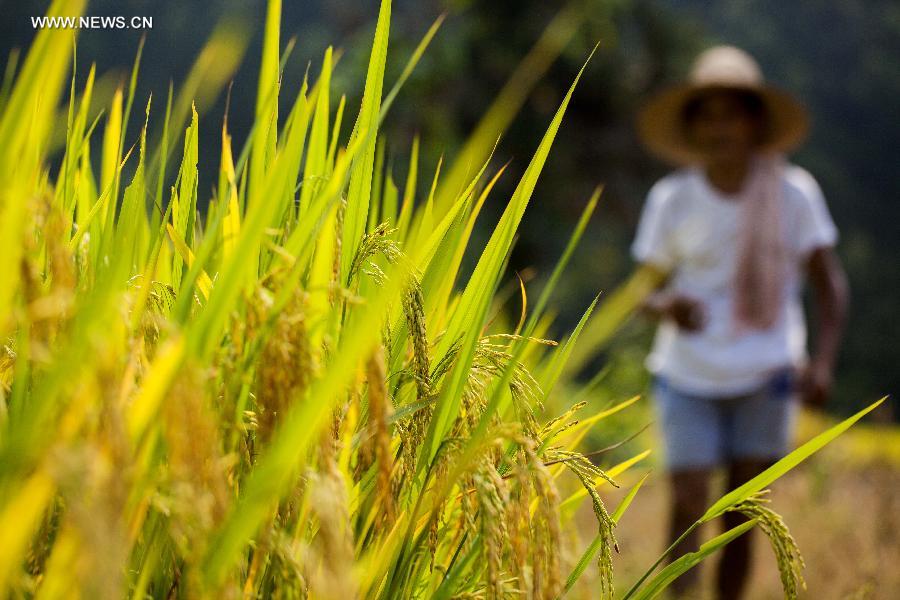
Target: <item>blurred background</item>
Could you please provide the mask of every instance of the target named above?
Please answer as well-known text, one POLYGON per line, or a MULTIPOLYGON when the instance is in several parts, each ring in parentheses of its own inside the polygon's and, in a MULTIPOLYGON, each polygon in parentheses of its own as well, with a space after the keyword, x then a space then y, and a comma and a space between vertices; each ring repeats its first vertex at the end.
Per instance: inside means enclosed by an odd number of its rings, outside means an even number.
MULTIPOLYGON (((524 220, 510 267, 531 283, 528 294, 535 294, 558 258, 594 187, 604 185, 601 201, 554 300, 558 313, 556 332, 570 331, 598 291, 606 295, 624 281, 634 266, 627 252, 647 190, 668 169, 640 148, 632 121, 641 102, 656 90, 683 77, 696 53, 714 43, 732 43, 756 56, 768 80, 797 94, 810 108, 813 124, 810 139, 791 159, 812 172, 821 185, 841 235, 838 250, 852 283, 851 315, 828 410, 836 415, 848 414, 900 388, 900 317, 900 84, 900 4, 895 0, 724 0, 716 2, 697 0, 395 0, 386 83, 391 85, 428 27, 444 12, 448 17, 387 117, 385 157, 396 181, 403 181, 411 142, 418 133, 423 145, 418 193, 424 194, 441 155, 452 158, 510 79, 523 104, 498 145, 494 165, 511 164, 488 202, 482 223, 495 223, 567 88, 596 42, 600 46, 579 85, 524 220)), ((132 129, 136 133, 146 99, 152 92, 151 133, 161 119, 169 86, 192 86, 200 114, 200 198, 211 197, 230 80, 229 127, 239 148, 247 135, 254 109, 265 5, 264 0, 92 0, 86 14, 153 17, 153 28, 145 31, 81 31, 76 64, 81 82, 93 61, 97 63, 96 105, 104 106, 118 84, 126 82, 142 35, 146 35, 132 129), (212 35, 230 64, 207 64, 197 58, 212 35)), ((813 597, 882 597, 884 564, 890 564, 888 586, 900 585, 896 495, 900 445, 895 428, 884 427, 877 436, 846 441, 789 480, 779 492, 792 498, 787 523, 799 522, 799 546, 813 555, 819 589, 833 590, 813 597), (826 519, 833 529, 827 549, 817 549, 817 524, 826 519), (886 530, 877 523, 893 514, 886 530), (863 523, 855 518, 862 510, 869 515, 863 523), (833 494, 829 509, 817 509, 833 494)), ((281 40, 296 39, 282 80, 282 114, 286 114, 307 69, 315 72, 329 43, 342 51, 333 88, 348 94, 348 116, 357 111, 378 5, 376 0, 285 0, 281 40)), ((634 318, 596 355, 583 357, 582 380, 605 368, 605 383, 597 390, 598 404, 647 391, 647 376, 643 364, 653 325, 634 318)), ((15 48, 26 48, 34 34, 29 18, 45 13, 47 1, 0 0, 0 59, 15 58, 15 48)), ((630 529, 627 540, 651 555, 662 542, 661 521, 630 529)), ((641 427, 653 414, 645 407, 622 417, 616 431, 598 434, 598 445, 641 427)), ((662 511, 663 479, 643 497, 644 510, 662 511)), ((900 413, 895 397, 875 417, 893 423, 900 413)), ((773 592, 778 589, 774 563, 766 571, 773 592)), ((347 134, 354 119, 344 118, 347 134)))

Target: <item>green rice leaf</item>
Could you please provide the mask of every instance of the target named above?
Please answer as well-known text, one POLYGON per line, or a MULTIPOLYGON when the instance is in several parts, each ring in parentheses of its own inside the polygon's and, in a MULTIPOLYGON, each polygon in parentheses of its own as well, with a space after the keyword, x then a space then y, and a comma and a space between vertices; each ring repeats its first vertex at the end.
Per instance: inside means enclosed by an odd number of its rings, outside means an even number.
POLYGON ((436 19, 417 46, 404 68, 399 78, 390 91, 385 97, 380 111, 379 120, 379 124, 383 121, 402 87, 410 76, 445 19, 447 14, 445 12, 436 19))
POLYGON ((425 444, 425 458, 429 463, 436 454, 438 447, 458 412, 461 393, 467 379, 475 349, 488 308, 514 238, 515 232, 531 197, 575 88, 586 66, 587 61, 578 74, 563 100, 491 237, 464 291, 437 350, 437 356, 444 357, 453 345, 460 342, 457 359, 442 388, 425 444))
POLYGON ((558 381, 569 358, 575 346, 599 299, 599 294, 593 300, 564 344, 554 352, 553 356, 539 380, 545 399, 549 396, 558 381))
MULTIPOLYGON (((192 117, 190 125, 186 131, 185 135, 183 157, 179 174, 180 185, 178 189, 178 194, 173 196, 172 223, 176 236, 184 240, 187 245, 191 244, 193 236, 193 225, 196 213, 197 191, 198 135, 198 114, 192 107, 192 117)), ((172 272, 172 283, 177 296, 181 286, 181 278, 184 261, 180 253, 176 252, 173 257, 172 272)))
POLYGON ((554 290, 569 262, 574 251, 578 245, 589 221, 594 212, 603 188, 598 186, 592 194, 586 205, 562 255, 553 270, 550 277, 544 286, 522 332, 522 336, 526 338, 532 335, 537 324, 544 314, 545 309, 554 290))
POLYGON ((262 201, 259 193, 265 184, 267 167, 274 161, 277 139, 278 110, 279 61, 281 6, 281 0, 268 0, 262 55, 258 84, 255 121, 250 159, 250 197, 262 201))
POLYGON ((416 193, 416 187, 418 170, 419 140, 418 135, 413 139, 403 197, 400 212, 397 223, 400 239, 404 240, 408 237, 409 227, 412 217, 413 209, 413 205, 416 193))
POLYGON ((346 281, 350 270, 350 266, 366 228, 371 194, 377 135, 377 127, 382 99, 382 90, 387 53, 391 11, 391 0, 382 0, 375 32, 375 37, 369 63, 361 108, 354 129, 354 136, 365 136, 365 145, 354 161, 347 197, 347 206, 344 218, 340 280, 346 281))
POLYGON ((315 94, 315 110, 310 131, 309 144, 304 167, 303 178, 300 188, 300 196, 298 214, 302 219, 311 199, 323 184, 323 180, 328 174, 328 149, 329 119, 330 109, 329 105, 332 65, 332 50, 330 46, 326 51, 320 76, 316 85, 315 94))
POLYGON ((776 480, 825 446, 849 428, 860 419, 883 403, 886 398, 882 398, 850 417, 821 433, 798 448, 752 479, 725 495, 712 505, 700 519, 705 522, 713 519, 722 514, 725 510, 767 487, 776 480))
POLYGON ((686 554, 675 560, 664 568, 652 579, 633 597, 637 600, 649 600, 656 597, 666 589, 677 578, 738 537, 746 533, 756 525, 756 520, 750 520, 719 535, 701 545, 698 551, 686 554))

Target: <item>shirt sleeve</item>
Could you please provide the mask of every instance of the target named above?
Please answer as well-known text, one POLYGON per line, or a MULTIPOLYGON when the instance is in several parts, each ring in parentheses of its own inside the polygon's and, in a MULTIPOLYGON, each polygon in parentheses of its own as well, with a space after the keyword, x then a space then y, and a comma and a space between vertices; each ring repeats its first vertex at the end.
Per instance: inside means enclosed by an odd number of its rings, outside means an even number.
POLYGON ((671 236, 672 229, 669 220, 669 197, 671 193, 671 187, 668 181, 664 179, 656 183, 648 194, 639 222, 635 239, 631 248, 632 257, 638 262, 650 264, 666 271, 672 270, 675 260, 671 236))
POLYGON ((838 239, 838 231, 829 211, 821 189, 815 179, 806 171, 798 167, 794 167, 789 176, 790 182, 799 193, 800 200, 795 228, 791 235, 798 253, 805 256, 814 250, 821 247, 833 247, 838 239))

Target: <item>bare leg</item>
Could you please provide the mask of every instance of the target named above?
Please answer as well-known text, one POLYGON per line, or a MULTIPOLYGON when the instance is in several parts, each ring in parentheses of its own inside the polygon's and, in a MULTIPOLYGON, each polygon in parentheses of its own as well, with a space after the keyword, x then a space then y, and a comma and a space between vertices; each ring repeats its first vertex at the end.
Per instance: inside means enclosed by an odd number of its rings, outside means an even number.
MULTIPOLYGON (((725 546, 718 568, 717 581, 718 598, 722 600, 739 600, 744 592, 752 560, 753 531, 749 531, 725 546)), ((729 491, 741 485, 770 466, 773 462, 766 460, 744 460, 736 461, 729 466, 728 481, 728 487, 729 491)), ((723 524, 726 531, 737 526, 747 520, 741 513, 729 512, 723 516, 723 524)))
MULTIPOLYGON (((694 469, 673 471, 670 476, 671 480, 672 498, 669 537, 670 544, 683 534, 706 510, 712 470, 707 467, 694 469)), ((670 561, 688 552, 696 551, 699 546, 699 531, 695 530, 677 545, 669 556, 670 561)), ((695 568, 684 574, 673 582, 671 587, 677 595, 681 595, 696 585, 700 572, 695 568)))

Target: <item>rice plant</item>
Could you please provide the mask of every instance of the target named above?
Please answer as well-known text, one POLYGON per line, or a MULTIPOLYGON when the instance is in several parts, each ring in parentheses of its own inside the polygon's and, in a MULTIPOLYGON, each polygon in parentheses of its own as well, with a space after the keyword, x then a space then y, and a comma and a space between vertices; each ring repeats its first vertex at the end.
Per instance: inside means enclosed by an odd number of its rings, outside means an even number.
MULTIPOLYGON (((489 161, 496 136, 474 138, 448 178, 435 174, 427 194, 421 196, 417 141, 402 186, 380 158, 381 121, 441 23, 428 30, 393 89, 383 93, 392 3, 381 3, 361 104, 349 138, 340 136, 348 102, 330 89, 335 53, 326 49, 316 77, 296 91, 281 88, 280 1, 269 0, 253 130, 237 153, 224 119, 216 189, 209 199, 198 190, 198 114, 183 97, 137 98, 140 51, 128 86, 118 90, 102 115, 89 114, 95 72, 68 75, 74 49, 70 33, 41 30, 0 106, 0 387, 0 597, 504 598, 556 598, 566 593, 591 563, 597 562, 598 594, 612 598, 616 525, 639 485, 610 513, 598 488, 646 456, 646 451, 607 473, 577 449, 588 429, 635 399, 593 416, 579 417, 583 402, 555 416, 548 401, 594 311, 594 301, 575 330, 560 343, 547 339, 549 297, 598 200, 593 195, 567 249, 534 307, 506 331, 489 321, 510 249, 579 78, 570 87, 483 249, 471 248, 473 226, 502 171, 489 161), (572 562, 566 509, 586 499, 592 504, 598 527, 594 542, 572 562), (59 169, 51 169, 50 135, 69 79, 65 142, 59 169), (127 129, 131 109, 143 110, 144 124, 138 133, 127 129), (467 251, 479 257, 471 275, 463 279, 460 266, 467 251), (163 133, 158 145, 149 145, 147 132, 155 121, 163 133), (289 114, 278 115, 279 97, 292 97, 289 114)), ((786 458, 779 470, 711 507, 707 521, 730 509, 746 512, 772 537, 790 596, 801 582, 799 556, 781 521, 755 494, 791 466, 786 458)), ((81 15, 85 0, 54 0, 48 15, 81 15)), ((634 587, 645 595, 666 585, 651 571, 634 587)), ((485 126, 503 129, 509 118, 493 114, 485 126)))

